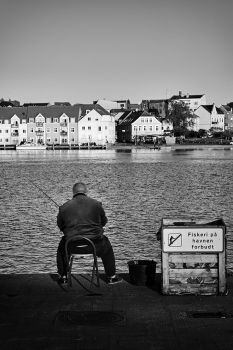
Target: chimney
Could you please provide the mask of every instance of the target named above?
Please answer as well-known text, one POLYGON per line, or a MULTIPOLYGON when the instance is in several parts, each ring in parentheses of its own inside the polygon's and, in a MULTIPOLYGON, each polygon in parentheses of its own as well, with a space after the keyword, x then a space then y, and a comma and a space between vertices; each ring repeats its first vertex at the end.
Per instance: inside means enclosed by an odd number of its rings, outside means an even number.
POLYGON ((182 91, 179 91, 179 96, 182 97, 182 91))
POLYGON ((186 93, 186 98, 189 98, 189 93, 186 93))

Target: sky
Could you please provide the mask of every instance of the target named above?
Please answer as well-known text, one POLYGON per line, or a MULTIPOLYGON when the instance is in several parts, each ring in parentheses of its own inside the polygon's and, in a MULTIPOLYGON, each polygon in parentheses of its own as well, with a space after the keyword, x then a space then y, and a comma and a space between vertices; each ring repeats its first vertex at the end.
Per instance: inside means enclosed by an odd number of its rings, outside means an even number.
POLYGON ((131 103, 140 103, 142 99, 153 99, 168 98, 180 91, 191 94, 206 94, 207 103, 224 104, 233 101, 233 78, 232 74, 233 56, 233 0, 77 0, 1 0, 0 21, 0 98, 17 100, 22 103, 31 102, 50 102, 91 103, 95 100, 102 99, 118 100, 123 99, 130 99, 131 103))

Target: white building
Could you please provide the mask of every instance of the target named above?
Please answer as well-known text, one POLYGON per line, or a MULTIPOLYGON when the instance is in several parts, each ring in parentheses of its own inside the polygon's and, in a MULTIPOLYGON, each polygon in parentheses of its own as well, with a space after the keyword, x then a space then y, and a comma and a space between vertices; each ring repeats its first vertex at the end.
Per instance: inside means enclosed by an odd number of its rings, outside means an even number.
POLYGON ((22 107, 1 107, 0 110, 0 145, 11 145, 20 143, 22 141, 27 141, 27 127, 26 108, 22 107))
POLYGON ((214 105, 216 104, 211 104, 213 105, 205 105, 199 106, 199 107, 195 112, 196 117, 197 115, 197 119, 196 121, 198 130, 202 129, 207 130, 213 129, 217 131, 224 131, 225 129, 225 116, 223 111, 219 108, 214 105))
POLYGON ((109 114, 105 109, 98 105, 82 105, 82 114, 79 121, 78 126, 78 136, 79 144, 85 144, 94 143, 102 146, 108 143, 115 143, 115 121, 114 117, 109 114))
POLYGON ((187 94, 183 94, 180 90, 179 92, 179 95, 175 95, 170 98, 171 103, 172 102, 176 101, 177 102, 182 102, 187 106, 188 106, 191 112, 194 112, 198 107, 202 105, 206 105, 206 98, 205 94, 196 95, 192 95, 188 93, 187 94))

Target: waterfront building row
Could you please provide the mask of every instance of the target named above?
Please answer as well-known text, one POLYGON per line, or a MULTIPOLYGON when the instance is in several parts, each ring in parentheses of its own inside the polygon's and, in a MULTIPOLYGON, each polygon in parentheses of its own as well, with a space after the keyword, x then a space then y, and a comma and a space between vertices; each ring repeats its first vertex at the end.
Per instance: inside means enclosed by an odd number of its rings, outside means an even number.
POLYGON ((98 105, 77 105, 75 106, 52 106, 40 107, 36 106, 24 107, 0 108, 0 145, 18 145, 25 142, 31 142, 37 144, 48 144, 79 145, 87 143, 92 143, 98 145, 102 145, 115 142, 115 119, 108 112, 98 105))

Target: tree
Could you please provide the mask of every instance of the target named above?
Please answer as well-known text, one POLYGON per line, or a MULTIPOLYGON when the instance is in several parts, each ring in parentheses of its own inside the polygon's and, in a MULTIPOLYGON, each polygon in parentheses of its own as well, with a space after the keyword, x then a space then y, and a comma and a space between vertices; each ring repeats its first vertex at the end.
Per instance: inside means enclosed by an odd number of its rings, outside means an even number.
POLYGON ((194 124, 194 121, 195 117, 191 112, 189 108, 185 103, 181 101, 182 102, 173 101, 175 102, 171 102, 166 119, 167 121, 172 123, 173 125, 173 129, 175 137, 176 136, 184 135, 186 131, 192 128, 194 124))

